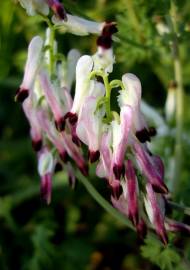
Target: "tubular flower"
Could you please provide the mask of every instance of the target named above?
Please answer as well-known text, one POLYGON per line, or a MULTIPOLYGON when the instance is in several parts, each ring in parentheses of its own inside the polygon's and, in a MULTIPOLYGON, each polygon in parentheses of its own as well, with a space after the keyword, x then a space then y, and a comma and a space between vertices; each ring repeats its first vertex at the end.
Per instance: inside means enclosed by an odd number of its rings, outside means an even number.
POLYGON ((49 148, 43 148, 38 154, 38 171, 41 178, 41 193, 42 199, 44 199, 47 203, 48 205, 51 201, 51 197, 52 183, 52 177, 54 170, 54 166, 55 166, 53 157, 51 153, 48 149, 49 148))
POLYGON ((17 91, 15 99, 19 101, 19 102, 23 102, 28 96, 34 85, 35 79, 36 76, 40 65, 41 56, 42 54, 43 40, 39 36, 35 36, 31 41, 28 48, 28 53, 25 69, 24 77, 19 89, 17 91))
POLYGON ((50 204, 51 196, 52 177, 55 172, 63 168, 67 172, 70 184, 73 188, 76 181, 74 173, 77 167, 84 176, 88 176, 90 163, 95 162, 97 176, 105 179, 111 192, 111 201, 114 207, 128 218, 136 229, 138 234, 143 238, 150 223, 164 244, 168 243, 166 231, 178 231, 189 232, 189 226, 179 222, 168 219, 165 215, 165 205, 167 201, 166 195, 168 190, 164 180, 164 166, 162 160, 150 152, 147 143, 155 132, 153 128, 149 128, 141 111, 141 82, 134 74, 128 73, 124 74, 121 80, 109 81, 109 75, 112 71, 115 60, 112 47, 112 35, 118 30, 113 22, 100 24, 82 19, 71 15, 67 15, 67 22, 60 17, 65 17, 64 10, 60 11, 60 3, 56 1, 45 1, 59 17, 53 16, 53 22, 71 32, 75 32, 80 35, 90 33, 100 34, 97 40, 97 52, 91 56, 87 55, 80 56, 78 50, 71 50, 67 58, 61 57, 57 49, 56 41, 49 42, 50 30, 47 31, 47 38, 45 43, 38 35, 30 42, 23 80, 16 96, 17 100, 22 101, 23 110, 30 124, 32 143, 37 153, 38 163, 38 169, 41 179, 41 193, 46 202, 50 204), (117 99, 119 107, 117 112, 112 110, 111 97, 111 92, 114 87, 122 89, 118 92, 117 99), (88 155, 83 149, 85 144, 88 148, 88 155), (151 222, 145 222, 146 214, 151 222), (75 86, 71 90, 73 83, 75 77, 75 86))

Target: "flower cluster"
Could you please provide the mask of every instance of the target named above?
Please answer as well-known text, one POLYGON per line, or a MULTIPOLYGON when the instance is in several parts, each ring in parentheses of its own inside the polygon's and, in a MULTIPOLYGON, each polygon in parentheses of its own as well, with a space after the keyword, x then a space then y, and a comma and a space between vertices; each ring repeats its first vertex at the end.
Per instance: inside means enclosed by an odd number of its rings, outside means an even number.
MULTIPOLYGON (((109 81, 109 75, 113 70, 115 59, 112 47, 112 36, 117 30, 115 23, 102 23, 88 22, 82 18, 65 16, 69 21, 64 21, 57 17, 53 19, 54 23, 66 29, 70 29, 72 33, 78 32, 82 35, 90 32, 99 34, 97 41, 97 52, 93 55, 82 55, 76 50, 71 50, 67 57, 67 63, 62 59, 57 60, 57 50, 56 41, 50 42, 51 29, 47 29, 47 35, 45 43, 40 36, 34 37, 29 45, 24 77, 15 99, 20 101, 25 114, 30 124, 30 132, 33 148, 37 152, 38 164, 38 170, 41 177, 41 195, 49 204, 51 199, 51 189, 52 177, 55 171, 63 168, 68 174, 71 185, 75 184, 74 168, 76 165, 83 175, 88 177, 88 168, 91 163, 96 163, 96 173, 98 177, 105 179, 111 191, 111 201, 114 207, 130 219, 140 235, 144 236, 147 226, 153 227, 163 242, 167 243, 167 230, 173 231, 182 230, 189 233, 189 226, 165 218, 165 206, 167 202, 166 196, 168 190, 164 182, 164 166, 161 159, 157 156, 152 154, 148 148, 148 143, 155 134, 155 129, 148 126, 141 112, 141 82, 134 74, 127 73, 122 76, 122 80, 109 81), (118 112, 111 110, 111 92, 114 88, 118 90, 117 101, 119 108, 118 112), (75 77, 75 88, 74 95, 71 94, 75 77), (86 144, 88 151, 88 155, 84 150, 86 144)), ((54 10, 59 1, 30 1, 32 5, 39 4, 49 5, 54 10)))

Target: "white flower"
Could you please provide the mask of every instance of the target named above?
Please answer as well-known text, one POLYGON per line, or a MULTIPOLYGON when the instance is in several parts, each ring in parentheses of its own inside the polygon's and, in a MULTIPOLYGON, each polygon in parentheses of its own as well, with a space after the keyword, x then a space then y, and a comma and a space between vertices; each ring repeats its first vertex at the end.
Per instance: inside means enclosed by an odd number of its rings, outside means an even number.
POLYGON ((52 20, 55 25, 59 27, 62 31, 71 33, 76 35, 83 36, 90 34, 88 33, 96 34, 100 34, 104 26, 104 23, 99 23, 81 18, 82 17, 75 16, 68 14, 67 15, 67 21, 60 20, 60 19, 55 16, 53 16, 52 20))
POLYGON ((26 13, 27 11, 28 15, 33 16, 37 14, 35 13, 41 13, 46 16, 48 15, 49 11, 49 7, 46 1, 44 0, 19 0, 20 3, 25 10, 26 8, 26 13))

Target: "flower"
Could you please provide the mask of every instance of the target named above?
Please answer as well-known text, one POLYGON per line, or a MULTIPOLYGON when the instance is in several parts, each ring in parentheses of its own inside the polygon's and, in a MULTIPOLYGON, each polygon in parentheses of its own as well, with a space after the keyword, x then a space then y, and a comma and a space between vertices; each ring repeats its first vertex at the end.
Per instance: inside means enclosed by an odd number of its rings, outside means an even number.
POLYGON ((53 16, 52 20, 55 25, 58 26, 61 31, 68 32, 76 35, 83 36, 90 34, 88 33, 96 34, 100 34, 105 24, 106 23, 98 23, 93 21, 87 20, 83 18, 76 16, 70 15, 72 14, 67 14, 67 21, 60 20, 60 18, 53 16))
POLYGON ((48 205, 51 201, 51 197, 52 183, 52 177, 54 170, 54 168, 55 164, 54 159, 51 153, 47 147, 44 147, 38 154, 38 170, 39 174, 41 177, 41 193, 42 199, 44 199, 47 203, 48 205))
POLYGON ((28 54, 26 63, 25 68, 24 77, 19 89, 17 91, 15 99, 20 102, 23 102, 28 96, 34 85, 34 83, 38 70, 40 66, 41 57, 42 55, 43 41, 40 36, 35 36, 31 41, 28 48, 28 54))

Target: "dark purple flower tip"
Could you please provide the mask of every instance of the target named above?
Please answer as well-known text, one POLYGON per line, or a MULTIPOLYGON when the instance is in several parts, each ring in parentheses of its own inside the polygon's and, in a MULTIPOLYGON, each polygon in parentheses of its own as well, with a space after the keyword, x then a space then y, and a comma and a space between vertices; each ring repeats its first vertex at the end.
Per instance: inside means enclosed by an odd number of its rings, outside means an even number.
POLYGON ((67 21, 67 15, 63 5, 58 1, 60 0, 49 0, 49 5, 55 14, 62 20, 67 21))
POLYGON ((134 226, 137 227, 139 223, 139 216, 138 211, 132 212, 133 211, 129 211, 128 217, 131 221, 134 226))
POLYGON ((105 36, 109 36, 110 38, 113 34, 118 32, 118 30, 115 22, 106 22, 106 23, 102 31, 102 35, 105 36))
POLYGON ((163 182, 158 185, 156 185, 152 184, 152 186, 155 192, 157 193, 168 194, 168 189, 166 185, 165 186, 164 182, 163 182))
POLYGON ((118 180, 114 180, 112 184, 110 185, 111 189, 111 193, 114 198, 118 200, 122 193, 123 192, 122 187, 119 181, 118 180))
POLYGON ((65 119, 66 118, 62 117, 60 119, 55 121, 55 125, 57 130, 60 132, 64 131, 65 127, 65 119))
POLYGON ((42 146, 42 140, 41 139, 36 141, 34 140, 32 140, 32 146, 35 152, 36 151, 37 152, 41 150, 42 146))
POLYGON ((91 151, 89 150, 88 154, 88 158, 91 163, 92 163, 96 162, 99 158, 100 157, 100 153, 97 149, 97 151, 91 151))
POLYGON ((136 228, 138 235, 141 239, 144 239, 147 234, 147 227, 143 219, 141 219, 137 225, 136 228))
POLYGON ((45 201, 46 201, 47 204, 50 204, 51 200, 52 183, 51 178, 52 178, 51 174, 47 173, 49 174, 47 174, 43 176, 42 175, 41 184, 41 188, 40 192, 41 194, 41 198, 45 201))
POLYGON ((78 119, 78 117, 76 113, 69 112, 65 114, 67 115, 64 116, 64 120, 69 119, 69 123, 72 125, 75 125, 77 123, 78 119))
POLYGON ((80 140, 76 134, 72 134, 72 139, 73 143, 75 143, 79 148, 81 145, 81 141, 80 140))
POLYGON ((97 42, 97 46, 99 46, 103 48, 104 49, 110 49, 112 46, 112 41, 111 37, 107 36, 104 36, 102 35, 98 37, 97 42))
POLYGON ((174 220, 169 220, 168 222, 167 220, 166 226, 167 226, 169 231, 174 232, 180 232, 185 235, 189 235, 190 233, 190 226, 180 222, 178 222, 174 220))
POLYGON ((88 164, 85 163, 79 166, 78 167, 82 174, 87 177, 89 175, 89 171, 88 164))
POLYGON ((166 231, 164 230, 166 229, 162 230, 162 232, 160 232, 158 236, 159 236, 160 239, 165 246, 168 244, 168 237, 166 231))
POLYGON ((55 174, 57 172, 59 172, 63 170, 63 166, 62 165, 60 162, 57 162, 54 169, 55 174))
POLYGON ((149 136, 152 137, 156 136, 157 132, 155 127, 150 127, 148 128, 149 136))
POLYGON ((63 151, 59 153, 59 155, 61 159, 64 163, 67 163, 69 159, 69 156, 67 152, 65 151, 63 151))
POLYGON ((113 168, 113 172, 117 180, 118 178, 118 181, 121 177, 122 176, 126 175, 125 174, 125 168, 124 164, 120 165, 116 164, 114 164, 113 168))
POLYGON ((29 90, 27 89, 20 89, 20 88, 16 91, 15 100, 16 101, 17 101, 21 103, 23 103, 23 102, 29 95, 29 90))
POLYGON ((149 131, 145 128, 141 130, 136 132, 136 136, 141 143, 145 143, 146 141, 150 141, 150 136, 149 131))

